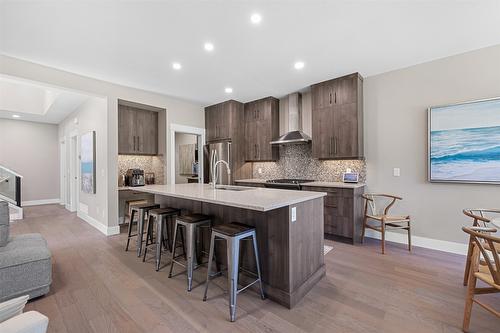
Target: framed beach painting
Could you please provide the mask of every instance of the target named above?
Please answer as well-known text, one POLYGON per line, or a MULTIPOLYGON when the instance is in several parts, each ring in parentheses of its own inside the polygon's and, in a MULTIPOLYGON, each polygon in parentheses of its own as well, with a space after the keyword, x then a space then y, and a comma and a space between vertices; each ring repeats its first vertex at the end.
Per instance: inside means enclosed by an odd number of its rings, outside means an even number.
POLYGON ((80 155, 81 186, 81 191, 85 193, 96 194, 96 170, 95 159, 96 155, 95 148, 95 131, 91 131, 86 133, 81 136, 80 155))
POLYGON ((428 109, 428 136, 429 147, 428 174, 430 182, 446 182, 500 184, 500 98, 490 99, 443 106, 432 107, 428 109))

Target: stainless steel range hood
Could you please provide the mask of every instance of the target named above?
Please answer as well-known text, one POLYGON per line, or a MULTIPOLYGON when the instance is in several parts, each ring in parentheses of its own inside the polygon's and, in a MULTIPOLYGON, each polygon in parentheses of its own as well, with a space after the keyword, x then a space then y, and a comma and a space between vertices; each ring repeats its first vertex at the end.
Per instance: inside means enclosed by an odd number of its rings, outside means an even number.
POLYGON ((274 145, 297 144, 306 144, 310 142, 311 138, 301 130, 302 108, 302 97, 300 93, 295 93, 288 95, 287 100, 284 104, 286 109, 285 111, 288 117, 288 132, 270 142, 270 144, 274 145))

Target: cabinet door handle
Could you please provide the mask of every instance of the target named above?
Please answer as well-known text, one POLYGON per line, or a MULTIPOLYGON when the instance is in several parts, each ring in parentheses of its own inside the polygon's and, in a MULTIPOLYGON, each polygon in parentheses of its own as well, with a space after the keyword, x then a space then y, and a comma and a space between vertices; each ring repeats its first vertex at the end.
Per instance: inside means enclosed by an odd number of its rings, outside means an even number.
POLYGON ((329 140, 329 155, 332 155, 332 139, 334 138, 330 137, 329 140))
POLYGON ((133 136, 133 151, 137 150, 136 149, 136 138, 137 137, 133 136))
POLYGON ((337 147, 337 139, 335 136, 334 141, 334 150, 335 156, 338 152, 337 147))
POLYGON ((137 136, 137 150, 140 151, 141 151, 140 144, 140 136, 137 136))
POLYGON ((331 106, 332 102, 332 94, 330 91, 329 96, 329 103, 331 106))
POLYGON ((335 91, 334 101, 336 105, 337 103, 337 96, 335 91))

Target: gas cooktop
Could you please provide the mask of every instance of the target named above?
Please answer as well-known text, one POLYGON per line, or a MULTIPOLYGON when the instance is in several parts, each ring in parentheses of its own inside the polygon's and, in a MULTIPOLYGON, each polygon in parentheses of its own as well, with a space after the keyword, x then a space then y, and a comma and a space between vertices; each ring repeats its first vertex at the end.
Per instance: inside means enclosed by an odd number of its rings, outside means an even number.
POLYGON ((305 183, 314 182, 314 180, 296 179, 275 179, 271 180, 267 180, 266 182, 269 183, 290 184, 300 184, 305 183))

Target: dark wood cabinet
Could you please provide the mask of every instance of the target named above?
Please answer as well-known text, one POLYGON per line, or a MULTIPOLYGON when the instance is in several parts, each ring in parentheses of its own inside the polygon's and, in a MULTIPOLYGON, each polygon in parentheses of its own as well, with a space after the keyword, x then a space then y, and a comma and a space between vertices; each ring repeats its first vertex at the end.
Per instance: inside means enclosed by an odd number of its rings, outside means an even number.
POLYGON ((271 97, 245 103, 244 108, 245 132, 245 161, 276 161, 279 157, 279 148, 270 144, 273 139, 279 135, 279 100, 271 97))
POLYGON ((363 218, 363 200, 361 196, 364 192, 364 187, 348 188, 304 186, 302 186, 302 190, 322 192, 326 192, 327 196, 324 199, 324 233, 328 236, 334 236, 349 239, 353 243, 357 243, 361 242, 361 238, 363 218))
POLYGON ((317 84, 311 86, 312 106, 312 153, 314 158, 323 159, 356 159, 363 158, 364 153, 363 136, 363 112, 362 77, 357 73, 317 84))
POLYGON ((154 111, 140 109, 138 108, 119 104, 118 109, 118 140, 119 144, 118 151, 119 154, 146 155, 158 155, 158 113, 154 111))
POLYGON ((210 142, 213 141, 217 141, 226 140, 231 138, 231 127, 233 114, 236 107, 235 103, 240 103, 235 101, 227 101, 225 102, 210 106, 205 108, 206 141, 210 142))
MULTIPOLYGON (((243 103, 233 100, 229 100, 224 102, 209 106, 205 108, 205 119, 206 139, 207 143, 222 141, 231 141, 232 153, 231 163, 232 173, 232 179, 243 179, 251 177, 252 171, 252 167, 250 163, 245 163, 245 150, 246 152, 245 139, 244 108, 243 103)), ((208 182, 208 171, 205 174, 205 182, 208 182)))

